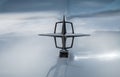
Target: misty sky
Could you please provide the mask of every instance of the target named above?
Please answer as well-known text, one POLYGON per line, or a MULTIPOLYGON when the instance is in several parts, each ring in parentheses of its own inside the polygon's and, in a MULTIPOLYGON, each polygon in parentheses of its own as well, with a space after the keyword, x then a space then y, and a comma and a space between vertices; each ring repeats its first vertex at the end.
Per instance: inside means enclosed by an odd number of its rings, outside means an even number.
MULTIPOLYGON (((67 19, 72 22, 73 22, 75 31, 75 33, 88 33, 92 35, 89 37, 76 38, 74 44, 73 48, 71 49, 70 50, 73 56, 88 55, 94 54, 111 53, 117 53, 118 57, 117 59, 108 61, 104 60, 92 59, 77 60, 73 59, 68 62, 68 68, 66 73, 66 77, 119 77, 120 75, 119 73, 120 69, 119 64, 120 66, 120 61, 119 63, 120 57, 120 23, 120 0, 0 0, 0 77, 46 77, 47 73, 52 66, 54 66, 57 62, 57 58, 59 53, 59 49, 56 49, 55 47, 53 38, 45 37, 39 37, 38 34, 45 33, 52 33, 53 31, 55 22, 60 21, 63 15, 66 15, 67 19)), ((60 71, 62 73, 61 71, 63 71, 66 64, 65 65, 63 61, 63 66, 60 71)), ((61 65, 58 59, 58 66, 61 65)), ((54 77, 52 75, 48 77, 54 77)), ((52 73, 55 71, 53 69, 52 73)), ((61 75, 57 76, 58 77, 61 75)))

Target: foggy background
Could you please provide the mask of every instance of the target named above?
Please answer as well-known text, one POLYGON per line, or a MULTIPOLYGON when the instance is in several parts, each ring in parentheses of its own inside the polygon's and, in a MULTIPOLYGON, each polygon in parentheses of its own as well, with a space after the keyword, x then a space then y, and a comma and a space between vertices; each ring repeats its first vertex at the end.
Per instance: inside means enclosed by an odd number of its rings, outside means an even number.
MULTIPOLYGON (((82 52, 82 54, 88 54, 88 55, 93 53, 116 53, 120 56, 120 22, 119 23, 120 17, 120 0, 0 0, 0 77, 46 77, 46 75, 49 70, 52 66, 56 64, 59 52, 59 49, 56 49, 55 47, 53 38, 46 37, 42 37, 38 36, 38 34, 45 33, 53 33, 54 26, 55 22, 60 21, 63 15, 66 15, 67 19, 72 22, 73 22, 75 31, 75 33, 87 33, 92 35, 89 37, 75 38, 74 45, 72 49, 70 49, 70 50, 74 56, 80 56, 82 52)), ((119 73, 120 69, 120 57, 116 58, 117 59, 105 61, 103 57, 103 61, 99 60, 95 59, 95 60, 91 59, 77 60, 74 59, 69 63, 68 68, 66 73, 66 77, 100 77, 119 77, 120 75, 119 73)))

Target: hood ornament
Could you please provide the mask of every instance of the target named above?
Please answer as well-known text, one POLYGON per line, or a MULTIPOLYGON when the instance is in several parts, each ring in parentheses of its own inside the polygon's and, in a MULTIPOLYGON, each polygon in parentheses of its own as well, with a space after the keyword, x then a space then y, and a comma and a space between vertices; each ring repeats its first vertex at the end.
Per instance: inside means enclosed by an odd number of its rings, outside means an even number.
POLYGON ((63 20, 59 22, 56 22, 55 24, 54 33, 43 34, 39 34, 39 36, 47 36, 55 38, 54 39, 56 48, 62 49, 60 51, 59 57, 62 58, 68 58, 69 56, 69 50, 68 49, 73 47, 74 39, 76 37, 91 36, 88 34, 79 34, 81 33, 78 34, 74 33, 74 29, 73 24, 72 22, 69 22, 65 20, 65 16, 63 16, 63 20), (61 32, 58 33, 57 31, 57 27, 60 26, 62 27, 61 32), (58 45, 58 41, 57 40, 59 37, 61 40, 61 46, 58 45), (71 32, 68 33, 67 25, 68 26, 71 28, 71 32), (70 39, 72 40, 68 41, 70 45, 68 47, 67 44, 67 40, 70 39))

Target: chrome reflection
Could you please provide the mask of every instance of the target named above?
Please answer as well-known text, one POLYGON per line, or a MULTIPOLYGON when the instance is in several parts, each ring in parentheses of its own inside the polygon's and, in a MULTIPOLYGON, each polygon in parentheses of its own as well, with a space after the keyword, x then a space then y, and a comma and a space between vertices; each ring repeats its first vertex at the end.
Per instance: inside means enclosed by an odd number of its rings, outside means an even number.
POLYGON ((74 60, 76 61, 90 59, 94 59, 102 61, 106 61, 113 60, 120 58, 120 53, 118 52, 108 52, 106 53, 100 53, 90 54, 86 54, 82 55, 80 54, 74 55, 74 60))
POLYGON ((58 58, 57 61, 57 63, 49 69, 48 73, 47 73, 46 77, 67 77, 67 71, 69 63, 69 59, 67 58, 58 58))

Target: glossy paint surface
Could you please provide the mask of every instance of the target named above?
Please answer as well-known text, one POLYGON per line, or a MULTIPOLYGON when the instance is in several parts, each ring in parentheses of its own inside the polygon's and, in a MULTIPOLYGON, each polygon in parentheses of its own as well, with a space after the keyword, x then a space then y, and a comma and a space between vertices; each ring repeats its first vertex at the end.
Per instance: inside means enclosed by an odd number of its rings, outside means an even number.
POLYGON ((118 0, 65 0, 11 0, 1 0, 0 3, 0 77, 56 77, 120 77, 119 70, 120 72, 120 21, 119 23, 120 18, 119 14, 120 7, 119 5, 120 1, 118 0), (53 38, 41 37, 37 35, 39 34, 48 33, 52 33, 54 29, 54 23, 60 20, 63 14, 65 14, 72 17, 69 21, 73 22, 74 25, 75 33, 88 33, 92 35, 90 37, 76 38, 74 44, 73 48, 69 50, 71 55, 68 59, 60 59, 58 58, 59 52, 60 50, 55 48, 54 42, 53 38), (77 18, 80 17, 82 18, 77 18))

